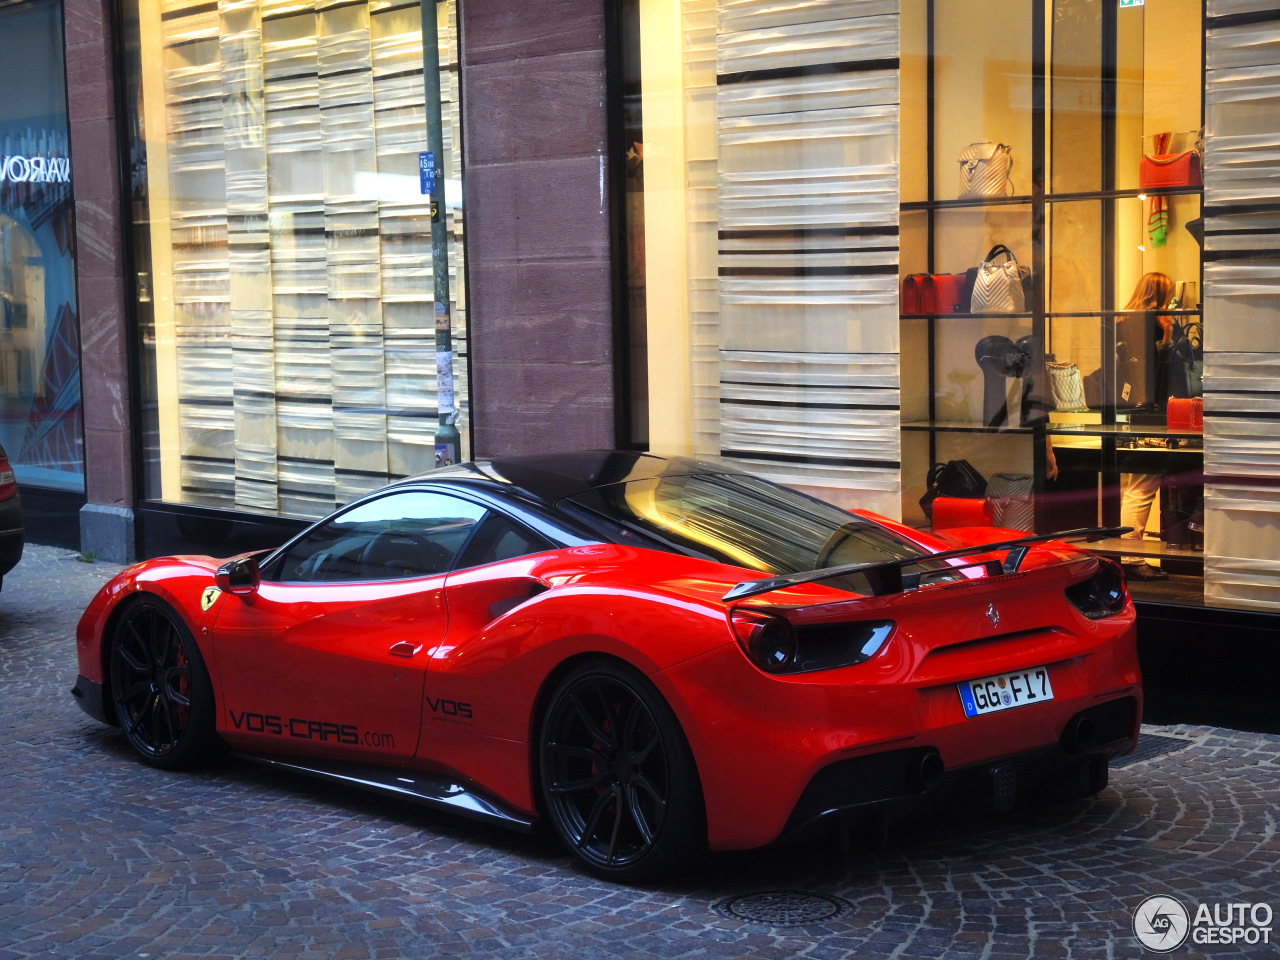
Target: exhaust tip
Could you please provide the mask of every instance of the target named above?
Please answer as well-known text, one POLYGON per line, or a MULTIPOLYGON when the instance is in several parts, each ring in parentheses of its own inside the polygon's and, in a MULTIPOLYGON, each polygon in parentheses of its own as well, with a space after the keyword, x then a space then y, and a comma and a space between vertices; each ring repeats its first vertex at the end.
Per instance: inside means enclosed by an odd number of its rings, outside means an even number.
POLYGON ((1063 747, 1068 753, 1077 754, 1089 749, 1097 743, 1097 727, 1091 718, 1082 716, 1074 718, 1068 725, 1063 737, 1063 747))
POLYGON ((939 753, 935 751, 929 751, 921 755, 914 763, 910 773, 911 779, 916 789, 925 791, 934 789, 941 784, 945 773, 945 767, 939 753))

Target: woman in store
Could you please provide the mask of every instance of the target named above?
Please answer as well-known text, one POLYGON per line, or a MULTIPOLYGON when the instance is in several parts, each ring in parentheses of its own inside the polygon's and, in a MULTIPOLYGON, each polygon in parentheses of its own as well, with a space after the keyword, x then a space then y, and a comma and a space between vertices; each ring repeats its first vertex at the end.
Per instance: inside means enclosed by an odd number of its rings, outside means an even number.
MULTIPOLYGON (((1174 318, 1157 312, 1169 307, 1175 288, 1174 281, 1164 273, 1150 271, 1141 277, 1125 310, 1133 312, 1121 317, 1117 322, 1119 395, 1122 402, 1164 410, 1168 399, 1169 365, 1173 344, 1174 318)), ((1133 474, 1121 475, 1121 525, 1135 528, 1124 538, 1141 539, 1144 535, 1152 505, 1160 489, 1161 474, 1133 474)), ((1168 579, 1164 571, 1140 558, 1126 558, 1124 568, 1129 579, 1145 580, 1168 579)))

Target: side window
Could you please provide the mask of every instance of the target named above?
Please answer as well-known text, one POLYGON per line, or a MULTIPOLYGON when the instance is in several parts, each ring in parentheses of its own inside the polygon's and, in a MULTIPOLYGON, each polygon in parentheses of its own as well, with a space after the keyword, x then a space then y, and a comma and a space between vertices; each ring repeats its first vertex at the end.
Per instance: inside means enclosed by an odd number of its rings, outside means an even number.
POLYGON ((490 513, 468 545, 458 565, 462 568, 474 567, 553 549, 554 545, 540 535, 499 513, 490 513))
POLYGON ((426 576, 447 571, 487 512, 484 508, 460 498, 438 493, 409 491, 385 496, 340 513, 293 545, 277 565, 273 579, 285 582, 329 582, 374 581, 426 576))

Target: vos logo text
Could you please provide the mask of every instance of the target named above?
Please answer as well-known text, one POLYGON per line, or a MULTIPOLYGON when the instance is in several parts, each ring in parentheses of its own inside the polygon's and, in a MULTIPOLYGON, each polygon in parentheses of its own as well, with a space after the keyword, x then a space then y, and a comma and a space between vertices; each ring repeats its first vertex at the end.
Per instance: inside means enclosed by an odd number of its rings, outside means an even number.
POLYGON ((469 724, 473 719, 472 705, 468 702, 463 702, 447 699, 434 699, 427 696, 426 701, 429 709, 436 715, 432 718, 441 722, 448 722, 469 724))

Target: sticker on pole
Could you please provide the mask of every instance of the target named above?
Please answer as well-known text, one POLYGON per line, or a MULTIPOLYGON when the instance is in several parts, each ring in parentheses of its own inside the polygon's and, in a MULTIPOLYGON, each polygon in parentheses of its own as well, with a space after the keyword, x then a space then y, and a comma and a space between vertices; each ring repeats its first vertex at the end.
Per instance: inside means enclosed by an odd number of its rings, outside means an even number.
POLYGON ((435 157, 433 152, 421 152, 419 156, 420 178, 420 186, 422 195, 434 195, 436 188, 436 174, 435 157))

